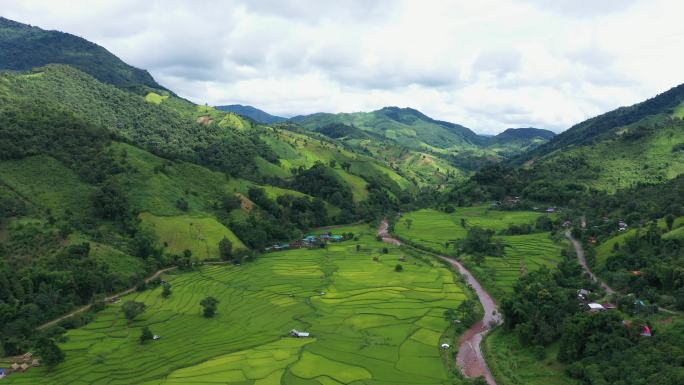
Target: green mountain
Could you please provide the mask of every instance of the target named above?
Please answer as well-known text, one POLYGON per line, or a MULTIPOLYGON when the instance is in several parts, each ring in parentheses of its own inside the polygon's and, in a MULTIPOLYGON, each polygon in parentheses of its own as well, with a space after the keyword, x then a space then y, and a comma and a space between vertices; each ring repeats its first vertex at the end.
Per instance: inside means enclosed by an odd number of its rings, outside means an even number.
POLYGON ((555 137, 555 133, 548 130, 533 128, 509 128, 493 137, 486 138, 487 148, 493 151, 504 158, 510 158, 528 151, 546 143, 550 140, 555 137))
POLYGON ((673 178, 684 172, 684 84, 648 100, 628 107, 623 107, 580 123, 555 137, 551 141, 523 154, 514 161, 518 164, 524 164, 536 174, 538 179, 562 180, 601 190, 611 191, 641 183, 660 183, 673 178))
POLYGON ((670 117, 680 118, 684 116, 682 105, 684 98, 684 83, 643 102, 626 107, 622 107, 579 123, 558 135, 548 143, 520 157, 520 162, 542 157, 557 150, 572 147, 584 146, 601 140, 615 138, 622 129, 641 122, 647 124, 649 120, 655 119, 666 120, 670 117))
POLYGON ((104 48, 77 36, 59 31, 47 31, 40 28, 17 22, 0 17, 0 69, 23 71, 53 63, 66 64, 79 69, 103 82, 122 87, 130 87, 143 86, 159 89, 164 89, 152 77, 147 71, 133 67, 125 63, 104 48))
POLYGON ((216 108, 222 111, 232 112, 249 118, 259 123, 266 124, 271 124, 283 122, 288 119, 278 116, 272 115, 264 111, 254 107, 246 105, 235 104, 231 105, 216 106, 216 108))
POLYGON ((471 148, 477 146, 483 139, 466 127, 456 124, 433 119, 414 109, 408 108, 386 107, 379 110, 368 112, 346 113, 333 114, 327 113, 318 113, 310 115, 293 117, 290 120, 308 129, 316 131, 332 124, 344 124, 393 141, 411 149, 424 150, 444 151, 453 148, 471 148))

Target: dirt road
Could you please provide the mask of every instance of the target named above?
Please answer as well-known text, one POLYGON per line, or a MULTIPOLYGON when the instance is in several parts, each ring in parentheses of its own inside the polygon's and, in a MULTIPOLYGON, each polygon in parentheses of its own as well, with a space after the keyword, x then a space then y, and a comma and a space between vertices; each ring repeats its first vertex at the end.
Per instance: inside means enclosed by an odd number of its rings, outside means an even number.
MULTIPOLYGON (((92 304, 87 304, 55 319, 36 327, 37 330, 42 330, 58 324, 60 322, 77 314, 83 313, 91 308, 92 304)), ((110 302, 117 298, 131 293, 135 291, 138 287, 131 287, 131 288, 104 298, 104 302, 110 302)), ((148 283, 162 275, 164 273, 176 268, 175 266, 158 270, 150 276, 145 279, 145 283, 148 283)), ((200 265, 220 265, 232 263, 228 261, 210 261, 206 262, 201 262, 200 265)))
POLYGON ((607 294, 611 294, 615 292, 614 290, 601 280, 592 272, 588 266, 581 243, 577 240, 573 238, 570 229, 565 232, 566 239, 567 238, 570 240, 574 247, 579 261, 585 271, 586 271, 593 281, 599 283, 601 287, 605 290, 607 294))
MULTIPOLYGON (((465 332, 462 335, 459 339, 459 348, 456 360, 464 375, 471 378, 476 377, 483 376, 489 385, 497 385, 489 369, 481 349, 481 343, 485 334, 502 321, 495 302, 489 294, 466 268, 458 261, 452 258, 445 256, 439 256, 440 258, 449 263, 459 271, 474 290, 484 310, 484 317, 465 332)), ((378 230, 378 234, 384 242, 396 245, 401 245, 401 241, 392 237, 389 231, 389 225, 387 221, 383 219, 378 230)))

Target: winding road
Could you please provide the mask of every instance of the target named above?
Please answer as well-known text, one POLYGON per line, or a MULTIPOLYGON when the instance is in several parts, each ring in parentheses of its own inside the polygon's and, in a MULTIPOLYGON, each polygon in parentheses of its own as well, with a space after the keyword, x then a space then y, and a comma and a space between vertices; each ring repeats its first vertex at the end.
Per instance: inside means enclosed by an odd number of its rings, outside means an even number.
MULTIPOLYGON (((481 347, 481 343, 484 336, 487 333, 495 326, 501 323, 502 321, 495 302, 489 294, 466 268, 458 261, 452 258, 441 255, 438 257, 449 263, 463 275, 470 286, 472 287, 484 309, 484 317, 460 336, 459 341, 459 348, 456 359, 458 365, 461 369, 464 375, 471 378, 483 376, 489 385, 496 385, 496 382, 490 371, 482 352, 481 347)), ((378 230, 378 234, 384 242, 396 245, 402 245, 401 241, 393 237, 389 232, 389 224, 387 220, 383 220, 378 230)))
POLYGON ((599 279, 590 269, 587 263, 581 243, 577 240, 573 238, 570 229, 565 232, 566 239, 567 238, 570 240, 574 247, 580 264, 593 281, 599 283, 600 286, 605 290, 607 294, 611 294, 615 292, 612 288, 608 286, 605 282, 599 279))

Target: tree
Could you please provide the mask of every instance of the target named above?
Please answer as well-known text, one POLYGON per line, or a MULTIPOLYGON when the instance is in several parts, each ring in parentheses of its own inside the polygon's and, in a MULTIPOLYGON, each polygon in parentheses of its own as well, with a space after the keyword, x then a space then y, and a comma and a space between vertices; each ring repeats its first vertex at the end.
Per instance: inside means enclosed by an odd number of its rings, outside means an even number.
POLYGON ((145 326, 142 330, 139 338, 140 342, 140 344, 144 344, 153 339, 153 335, 149 327, 145 326))
POLYGON ((233 248, 232 243, 228 238, 224 236, 222 240, 219 243, 219 250, 220 256, 222 260, 228 260, 232 259, 233 255, 232 248, 233 248))
POLYGON ((171 285, 169 283, 165 283, 163 284, 162 297, 164 298, 168 298, 171 294, 172 293, 171 289, 171 285))
POLYGON ((217 306, 219 302, 219 300, 215 299, 216 298, 210 296, 205 298, 201 301, 200 300, 200 304, 203 308, 203 313, 204 317, 209 318, 213 317, 215 315, 217 306))
POLYGON ((47 366, 50 371, 58 364, 62 362, 65 358, 64 354, 54 340, 49 338, 43 338, 38 341, 37 348, 39 354, 42 359, 43 363, 47 366))
POLYGON ((134 320, 136 317, 144 312, 146 306, 144 303, 133 301, 127 301, 122 305, 122 309, 126 318, 130 321, 134 320))
POLYGON ((674 215, 670 214, 668 214, 665 218, 666 223, 668 230, 672 230, 675 219, 674 215))
POLYGON ((396 265, 394 270, 397 272, 402 272, 403 270, 403 266, 400 264, 398 264, 396 265))
POLYGON ((124 217, 127 213, 129 208, 128 200, 122 188, 112 180, 108 180, 96 191, 93 199, 93 203, 96 215, 105 219, 116 219, 124 217))

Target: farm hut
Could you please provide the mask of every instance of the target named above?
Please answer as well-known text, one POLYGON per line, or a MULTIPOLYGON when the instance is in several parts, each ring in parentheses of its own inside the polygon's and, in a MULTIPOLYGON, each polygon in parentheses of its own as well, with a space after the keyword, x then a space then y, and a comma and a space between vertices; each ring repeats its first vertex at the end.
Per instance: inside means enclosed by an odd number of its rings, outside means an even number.
POLYGON ((154 335, 153 338, 153 340, 159 340, 160 338, 160 336, 158 335, 154 335))
POLYGON ((594 236, 590 236, 588 239, 589 243, 592 245, 596 245, 598 243, 598 239, 594 236))
POLYGON ((0 379, 4 378, 5 377, 7 373, 5 369, 4 368, 0 368, 0 379))
POLYGON ((406 261, 406 257, 405 256, 401 256, 399 259, 399 261, 404 262, 406 261))
POLYGON ((595 312, 604 311, 605 309, 602 304, 596 303, 590 303, 587 305, 590 312, 595 312))
POLYGON ((37 359, 33 359, 32 362, 32 366, 35 367, 39 367, 40 365, 40 361, 37 359))
POLYGON ((440 347, 442 348, 440 349, 445 349, 443 350, 449 349, 450 345, 446 343, 442 343, 440 347))
POLYGON ((306 332, 302 332, 295 329, 293 329, 290 331, 290 335, 297 338, 306 338, 310 336, 310 333, 306 332))
POLYGON ((572 222, 568 220, 567 220, 562 223, 562 227, 567 228, 571 226, 572 224, 572 222))
POLYGON ((16 362, 11 365, 11 367, 12 371, 16 371, 20 369, 20 365, 16 362))
POLYGON ((20 366, 21 371, 26 371, 29 367, 30 366, 26 363, 22 363, 20 366))

